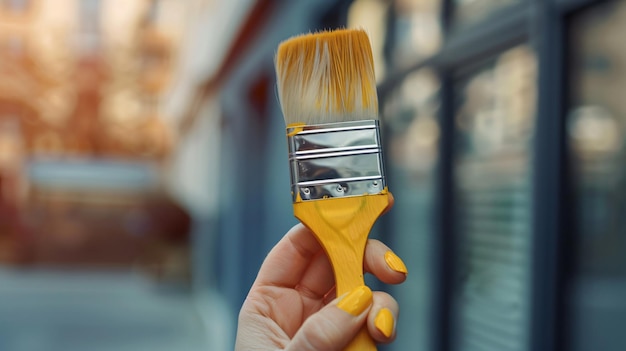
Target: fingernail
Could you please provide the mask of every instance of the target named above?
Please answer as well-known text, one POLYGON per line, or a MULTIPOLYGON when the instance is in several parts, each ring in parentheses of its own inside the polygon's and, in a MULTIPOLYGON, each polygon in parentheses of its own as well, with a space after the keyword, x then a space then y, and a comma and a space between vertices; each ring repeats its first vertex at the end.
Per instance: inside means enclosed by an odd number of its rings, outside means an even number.
POLYGON ((355 316, 360 315, 372 302, 372 293, 370 289, 366 286, 362 286, 357 288, 352 291, 338 302, 337 307, 355 316))
POLYGON ((395 254, 390 250, 385 253, 385 254, 384 258, 388 266, 393 270, 397 272, 406 274, 409 272, 408 271, 403 261, 395 254))
POLYGON ((375 319, 375 326, 385 337, 390 338, 392 335, 394 328, 394 318, 390 310, 386 308, 382 308, 378 313, 375 319))

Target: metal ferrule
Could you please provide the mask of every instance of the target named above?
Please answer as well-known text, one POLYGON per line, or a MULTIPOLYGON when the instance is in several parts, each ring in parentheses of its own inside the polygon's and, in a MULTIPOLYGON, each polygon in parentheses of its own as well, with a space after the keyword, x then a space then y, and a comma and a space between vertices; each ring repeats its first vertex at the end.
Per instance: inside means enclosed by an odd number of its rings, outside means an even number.
POLYGON ((287 132, 293 201, 304 200, 314 200, 326 198, 357 196, 367 194, 377 194, 384 190, 386 185, 384 173, 379 121, 375 120, 358 121, 288 127, 287 132))

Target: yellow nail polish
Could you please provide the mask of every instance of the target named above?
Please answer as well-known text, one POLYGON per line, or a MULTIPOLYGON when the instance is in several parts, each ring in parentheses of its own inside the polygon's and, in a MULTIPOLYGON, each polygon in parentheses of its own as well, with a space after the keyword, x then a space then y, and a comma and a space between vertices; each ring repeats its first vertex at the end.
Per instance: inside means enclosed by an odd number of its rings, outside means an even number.
POLYGON ((408 271, 403 261, 396 255, 391 251, 387 251, 385 254, 384 258, 388 266, 393 270, 397 272, 406 274, 409 272, 408 271))
POLYGON ((366 286, 362 286, 355 289, 348 294, 344 297, 338 302, 337 307, 353 315, 357 316, 361 314, 372 302, 372 293, 370 289, 366 286))
POLYGON ((386 308, 382 308, 378 313, 375 319, 375 326, 385 337, 390 338, 392 335, 394 328, 394 318, 390 310, 386 308))

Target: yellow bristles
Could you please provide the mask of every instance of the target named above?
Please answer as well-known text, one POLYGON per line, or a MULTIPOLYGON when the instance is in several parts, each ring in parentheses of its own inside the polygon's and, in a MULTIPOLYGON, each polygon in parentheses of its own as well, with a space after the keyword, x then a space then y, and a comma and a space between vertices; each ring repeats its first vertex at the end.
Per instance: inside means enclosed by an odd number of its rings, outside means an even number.
POLYGON ((275 62, 277 78, 278 94, 286 124, 303 123, 308 125, 337 122, 378 119, 378 104, 372 52, 367 34, 362 30, 345 30, 340 30, 296 36, 281 43, 278 49, 275 62))

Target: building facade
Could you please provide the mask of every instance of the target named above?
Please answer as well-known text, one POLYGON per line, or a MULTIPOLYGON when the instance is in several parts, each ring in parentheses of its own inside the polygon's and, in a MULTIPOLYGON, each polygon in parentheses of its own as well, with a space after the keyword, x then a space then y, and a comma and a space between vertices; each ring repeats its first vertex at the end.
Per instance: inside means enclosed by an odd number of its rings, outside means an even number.
POLYGON ((406 262, 410 273, 406 284, 390 288, 371 280, 372 286, 390 291, 402 305, 397 341, 385 350, 621 350, 626 341, 620 327, 626 318, 626 306, 622 300, 626 267, 626 247, 619 214, 624 195, 620 188, 624 175, 619 161, 623 148, 624 113, 620 94, 626 82, 623 44, 619 44, 626 5, 624 1, 565 0, 455 1, 419 0, 357 0, 353 1, 259 1, 252 9, 220 72, 203 86, 207 101, 219 105, 219 155, 213 165, 217 192, 211 223, 212 241, 210 282, 223 294, 234 317, 267 251, 293 223, 283 123, 274 88, 273 58, 278 42, 298 33, 347 26, 363 26, 370 34, 376 62, 389 185, 396 196, 395 208, 380 220, 372 235, 388 243, 406 262))

